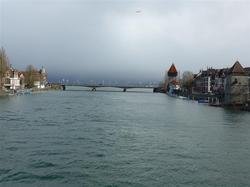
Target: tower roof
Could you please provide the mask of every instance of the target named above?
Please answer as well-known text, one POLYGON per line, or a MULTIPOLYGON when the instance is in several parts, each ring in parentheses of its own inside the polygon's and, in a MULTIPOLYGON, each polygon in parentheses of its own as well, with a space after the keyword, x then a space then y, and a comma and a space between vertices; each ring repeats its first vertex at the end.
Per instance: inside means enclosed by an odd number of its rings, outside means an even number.
POLYGON ((228 74, 231 75, 247 75, 247 73, 239 62, 240 61, 236 61, 234 65, 230 68, 228 74))
POLYGON ((177 76, 177 72, 176 68, 174 64, 173 63, 168 71, 168 76, 177 76))

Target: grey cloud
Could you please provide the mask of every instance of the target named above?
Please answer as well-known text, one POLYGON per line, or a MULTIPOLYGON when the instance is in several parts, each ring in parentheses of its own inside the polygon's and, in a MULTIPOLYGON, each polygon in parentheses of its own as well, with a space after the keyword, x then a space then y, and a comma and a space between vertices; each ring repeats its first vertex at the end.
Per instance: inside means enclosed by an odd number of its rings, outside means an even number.
POLYGON ((160 80, 165 70, 174 62, 179 69, 197 71, 208 66, 219 67, 231 66, 235 60, 240 60, 244 66, 250 66, 250 1, 178 1, 174 2, 168 1, 106 1, 54 0, 49 1, 13 0, 1 0, 1 43, 6 49, 13 65, 21 69, 25 68, 28 63, 39 67, 43 65, 53 74, 63 77, 64 76, 76 77, 80 79, 96 78, 131 79, 145 79, 160 80), (139 9, 140 13, 136 13, 139 9))

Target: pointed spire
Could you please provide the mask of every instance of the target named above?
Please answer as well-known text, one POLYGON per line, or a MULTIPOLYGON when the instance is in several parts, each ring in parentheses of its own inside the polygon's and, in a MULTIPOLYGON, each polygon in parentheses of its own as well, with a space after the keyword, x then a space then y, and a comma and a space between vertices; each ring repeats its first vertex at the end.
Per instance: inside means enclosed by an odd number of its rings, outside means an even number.
POLYGON ((176 68, 174 64, 175 63, 173 63, 168 71, 168 76, 172 77, 176 77, 178 73, 176 68))

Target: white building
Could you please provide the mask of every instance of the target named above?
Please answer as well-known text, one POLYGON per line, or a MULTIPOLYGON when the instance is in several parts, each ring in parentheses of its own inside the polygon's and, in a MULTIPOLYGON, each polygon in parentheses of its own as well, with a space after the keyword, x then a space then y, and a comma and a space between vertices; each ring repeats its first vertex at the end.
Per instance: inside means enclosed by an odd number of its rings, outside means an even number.
POLYGON ((10 69, 6 71, 5 75, 4 88, 8 90, 16 90, 20 89, 20 80, 19 76, 18 71, 12 68, 10 68, 10 69))
POLYGON ((44 67, 41 67, 43 68, 38 71, 35 71, 33 77, 34 75, 34 81, 33 83, 34 87, 41 89, 45 88, 48 82, 47 79, 47 75, 46 71, 44 67))

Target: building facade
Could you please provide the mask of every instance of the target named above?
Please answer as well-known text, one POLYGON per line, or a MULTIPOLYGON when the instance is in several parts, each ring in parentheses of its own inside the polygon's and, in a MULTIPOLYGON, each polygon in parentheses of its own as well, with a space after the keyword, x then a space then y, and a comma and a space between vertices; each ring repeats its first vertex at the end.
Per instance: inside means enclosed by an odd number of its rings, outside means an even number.
POLYGON ((4 85, 3 85, 5 90, 16 90, 20 89, 21 83, 20 85, 20 80, 19 76, 18 71, 14 69, 12 67, 5 72, 4 85))
POLYGON ((216 69, 210 68, 204 71, 200 71, 199 73, 194 76, 192 93, 199 93, 211 95, 215 95, 212 97, 217 97, 216 99, 220 104, 231 105, 241 105, 245 103, 250 99, 249 92, 250 94, 250 68, 243 68, 241 64, 237 61, 231 68, 216 69))
POLYGON ((249 98, 249 76, 248 74, 238 61, 236 61, 234 65, 229 69, 226 79, 225 93, 224 104, 227 105, 241 105, 246 104, 249 98))
POLYGON ((194 75, 193 88, 193 92, 200 93, 211 93, 212 91, 212 79, 213 73, 215 70, 211 68, 206 70, 201 70, 198 74, 194 75))

